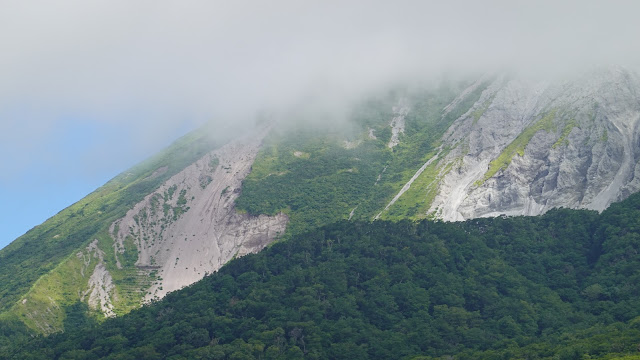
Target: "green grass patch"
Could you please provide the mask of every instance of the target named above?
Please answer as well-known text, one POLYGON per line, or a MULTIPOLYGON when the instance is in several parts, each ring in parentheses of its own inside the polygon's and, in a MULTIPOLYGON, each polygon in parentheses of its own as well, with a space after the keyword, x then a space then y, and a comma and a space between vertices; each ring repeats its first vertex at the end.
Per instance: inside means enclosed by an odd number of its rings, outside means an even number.
POLYGON ((473 124, 475 125, 482 116, 486 111, 495 98, 495 95, 493 95, 474 111, 471 114, 473 118, 473 124))
MULTIPOLYGON (((414 219, 422 219, 427 218, 427 213, 438 191, 440 181, 453 167, 457 160, 444 166, 439 166, 439 161, 435 161, 429 165, 411 185, 409 189, 386 211, 381 214, 380 218, 384 220, 394 220, 396 221, 407 218, 414 219)), ((444 158, 447 153, 443 152, 440 157, 444 158)), ((430 155, 435 157, 435 152, 430 155)))
POLYGON ((554 122, 556 116, 557 110, 554 109, 530 126, 525 129, 516 139, 507 146, 497 158, 490 162, 488 171, 485 174, 481 180, 476 181, 474 185, 481 186, 487 180, 491 178, 500 171, 506 169, 515 155, 524 156, 525 149, 529 142, 538 131, 555 131, 556 129, 554 122))
POLYGON ((109 235, 105 233, 99 239, 99 245, 105 253, 104 258, 106 266, 112 277, 116 290, 115 292, 116 296, 112 298, 113 310, 117 316, 123 315, 134 309, 139 308, 146 293, 141 289, 146 289, 152 285, 152 283, 158 279, 157 272, 138 269, 135 265, 138 259, 138 249, 132 237, 127 237, 123 242, 124 251, 117 254, 121 267, 117 267, 116 255, 113 249, 113 241, 109 235))
POLYGON ((62 331, 66 316, 65 308, 79 301, 87 287, 88 280, 97 263, 96 259, 85 250, 71 255, 54 269, 39 279, 21 300, 14 305, 11 312, 16 314, 27 326, 35 332, 46 334, 62 331))
POLYGON ((559 146, 567 146, 569 143, 567 138, 573 128, 577 127, 578 123, 574 120, 576 119, 572 119, 566 123, 562 131, 560 136, 556 142, 552 145, 552 149, 554 149, 558 147, 559 146))

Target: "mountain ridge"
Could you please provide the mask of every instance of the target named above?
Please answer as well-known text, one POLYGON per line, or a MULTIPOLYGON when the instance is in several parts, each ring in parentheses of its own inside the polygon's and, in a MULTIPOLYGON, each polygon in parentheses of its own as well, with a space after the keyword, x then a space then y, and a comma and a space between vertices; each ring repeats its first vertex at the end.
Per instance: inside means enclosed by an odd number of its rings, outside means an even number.
POLYGON ((350 113, 348 130, 322 128, 284 121, 242 138, 211 141, 211 127, 194 132, 151 161, 124 173, 0 251, 0 280, 6 285, 0 294, 0 320, 22 322, 33 331, 48 334, 60 331, 74 304, 87 304, 89 317, 121 316, 144 303, 190 284, 215 271, 234 257, 258 251, 277 239, 287 239, 338 220, 369 221, 431 218, 453 220, 502 215, 537 215, 555 207, 602 209, 640 189, 637 164, 640 112, 638 75, 615 67, 560 83, 526 81, 510 76, 488 76, 421 87, 401 87, 355 104, 350 113))
MULTIPOLYGON (((469 142, 471 157, 455 151, 449 157, 463 156, 462 173, 473 173, 473 168, 498 167, 490 176, 474 177, 475 182, 465 185, 463 191, 469 197, 468 204, 460 204, 461 211, 454 215, 459 209, 441 196, 430 209, 435 212, 439 206, 443 207, 443 219, 454 220, 460 217, 496 216, 501 213, 537 215, 552 207, 588 208, 601 211, 613 201, 618 201, 638 190, 635 155, 639 151, 634 141, 637 136, 640 108, 637 96, 640 82, 637 75, 620 68, 595 72, 595 79, 584 77, 577 82, 569 82, 552 87, 546 84, 526 88, 539 89, 522 96, 523 89, 511 89, 513 82, 507 82, 505 91, 486 94, 494 99, 477 119, 468 117, 459 119, 446 136, 453 141, 461 141, 465 136, 469 142), (503 154, 534 121, 541 121, 551 115, 545 130, 555 136, 546 136, 541 130, 531 134, 518 153, 503 154), (521 119, 521 127, 514 131, 495 123, 495 107, 508 107, 511 100, 511 105, 520 104, 518 111, 508 111, 505 115, 521 119), (499 145, 489 146, 481 143, 486 140, 478 131, 470 130, 466 136, 456 134, 456 129, 470 124, 481 127, 490 127, 491 134, 499 134, 488 140, 502 139, 499 145), (517 199, 497 198, 500 192, 508 193, 517 199), (520 189, 506 189, 511 182, 519 183, 520 189), (587 169, 571 167, 571 162, 577 162, 587 169), (523 189, 531 179, 535 180, 531 189, 523 189), (509 157, 503 164, 495 163, 502 156, 509 157), (561 190, 554 192, 553 182, 557 182, 561 190), (509 209, 510 202, 515 202, 514 209, 509 209), (595 176, 600 181, 591 181, 595 176), (574 189, 579 184, 583 189, 574 189), (583 194, 574 195, 577 190, 583 194), (590 154, 584 153, 593 148, 590 154)), ((453 171, 442 183, 459 183, 453 171)), ((442 191, 445 195, 453 191, 442 191)))

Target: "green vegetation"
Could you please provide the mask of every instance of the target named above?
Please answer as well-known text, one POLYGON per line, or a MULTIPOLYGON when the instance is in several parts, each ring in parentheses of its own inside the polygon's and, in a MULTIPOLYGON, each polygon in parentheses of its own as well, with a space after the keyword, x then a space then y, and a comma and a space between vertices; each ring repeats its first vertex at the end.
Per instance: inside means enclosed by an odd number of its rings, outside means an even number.
POLYGON ((328 133, 319 136, 317 132, 299 130, 296 134, 274 135, 265 143, 253 166, 251 174, 244 180, 242 194, 236 201, 237 209, 253 214, 275 214, 282 211, 291 216, 287 233, 298 233, 348 216, 351 209, 364 199, 370 198, 376 178, 390 157, 390 153, 381 142, 369 141, 353 149, 344 149, 336 136, 328 133), (309 154, 309 156, 295 156, 297 151, 309 154))
MULTIPOLYGON (((407 136, 394 150, 394 158, 387 170, 388 175, 386 179, 394 190, 385 200, 387 201, 377 211, 382 210, 392 198, 436 152, 434 150, 440 146, 441 137, 454 121, 466 113, 478 100, 489 82, 480 85, 459 102, 448 112, 443 114, 443 109, 453 101, 444 96, 449 93, 444 89, 414 99, 415 105, 407 117, 407 136)), ((438 190, 438 183, 433 181, 451 169, 446 164, 444 169, 437 167, 438 163, 434 161, 420 176, 403 196, 385 212, 381 214, 380 219, 398 220, 404 218, 424 218, 438 190)), ((440 153, 440 158, 444 157, 450 149, 445 149, 440 153)))
POLYGON ((89 251, 82 251, 77 254, 73 254, 52 271, 39 279, 25 296, 23 300, 16 304, 12 309, 29 328, 45 334, 50 334, 64 329, 64 321, 66 317, 65 308, 75 304, 87 286, 88 279, 97 262, 89 251))
POLYGON ((144 295, 146 289, 150 286, 153 281, 157 280, 157 276, 139 270, 135 265, 138 259, 138 250, 132 237, 127 237, 123 242, 124 252, 118 254, 118 259, 122 266, 122 268, 115 266, 116 262, 115 254, 113 250, 113 239, 109 236, 103 234, 99 238, 99 246, 104 249, 110 249, 111 251, 104 251, 104 261, 113 279, 113 283, 115 287, 115 298, 113 302, 113 311, 118 316, 123 315, 134 309, 139 307, 141 299, 144 295))
MULTIPOLYGON (((7 326, 14 328, 16 318, 26 322, 32 330, 43 331, 44 322, 31 319, 37 309, 53 309, 44 318, 52 319, 51 328, 59 329, 65 320, 65 308, 83 297, 78 287, 86 283, 87 272, 80 280, 78 273, 81 263, 76 253, 83 250, 93 239, 99 239, 99 246, 105 253, 105 264, 115 277, 127 278, 136 275, 131 273, 131 269, 117 270, 112 246, 108 240, 108 229, 112 222, 121 217, 136 203, 170 177, 214 148, 217 142, 211 139, 209 129, 204 128, 184 136, 164 151, 135 167, 119 175, 83 199, 63 210, 42 224, 32 229, 0 251, 0 311, 4 313, 0 318, 0 328, 7 326), (19 303, 28 294, 26 306, 21 308, 19 303)), ((121 296, 123 302, 121 311, 125 312, 130 309, 132 300, 121 296)), ((92 267, 84 270, 92 271, 92 267)))
POLYGON ((475 125, 485 112, 493 101, 495 97, 495 94, 488 99, 486 101, 474 111, 472 113, 473 120, 473 124, 475 125))
POLYGON ((478 219, 459 223, 430 222, 339 222, 275 244, 261 253, 236 259, 202 281, 119 318, 107 320, 99 326, 87 321, 64 333, 15 344, 0 350, 0 358, 14 359, 348 359, 632 359, 636 357, 640 328, 640 235, 640 193, 602 212, 559 209, 538 217, 478 219))
POLYGON ((477 181, 474 185, 481 186, 487 180, 491 178, 500 171, 506 169, 515 155, 524 156, 524 151, 529 142, 537 132, 543 130, 548 132, 555 131, 554 119, 555 119, 557 110, 554 109, 545 115, 539 120, 532 125, 528 127, 511 143, 504 149, 498 157, 490 162, 488 171, 485 174, 482 179, 477 181))
MULTIPOLYGON (((427 217, 427 212, 439 188, 439 180, 449 172, 454 164, 449 164, 443 168, 438 166, 438 161, 433 161, 416 179, 408 190, 385 212, 381 213, 381 219, 392 220, 399 220, 405 218, 411 218, 422 219, 427 217)), ((439 158, 444 158, 447 153, 439 154, 439 158)), ((437 155, 432 152, 431 156, 437 155)))
POLYGON ((577 121, 576 123, 575 119, 570 119, 565 125, 563 129, 559 138, 558 139, 552 146, 553 150, 559 146, 567 146, 569 143, 567 138, 573 128, 578 126, 577 121))
MULTIPOLYGON (((445 84, 437 89, 421 89, 410 92, 399 90, 365 102, 354 108, 350 118, 351 132, 347 131, 347 138, 358 146, 345 146, 344 129, 337 130, 293 128, 287 131, 271 135, 258 155, 251 172, 244 181, 242 193, 236 201, 237 210, 251 214, 275 214, 282 211, 289 215, 290 221, 284 238, 342 219, 348 219, 354 209, 353 219, 372 220, 424 163, 436 154, 439 139, 454 121, 469 110, 478 99, 488 84, 482 84, 446 113, 442 110, 452 102, 461 89, 470 84, 445 84), (392 109, 398 102, 398 98, 404 98, 411 108, 405 119, 405 131, 399 144, 392 149, 387 147, 391 134, 389 123, 394 116, 392 109), (375 134, 376 139, 369 138, 369 129, 375 134)), ((404 197, 386 212, 382 214, 382 218, 423 217, 438 188, 432 183, 441 171, 433 165, 426 170, 411 189, 420 193, 419 199, 404 197)))

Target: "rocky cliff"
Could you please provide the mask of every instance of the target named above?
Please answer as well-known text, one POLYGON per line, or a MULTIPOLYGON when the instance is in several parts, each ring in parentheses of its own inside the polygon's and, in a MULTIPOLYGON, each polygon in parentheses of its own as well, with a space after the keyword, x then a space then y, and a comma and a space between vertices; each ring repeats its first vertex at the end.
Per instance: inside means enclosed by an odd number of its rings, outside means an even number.
POLYGON ((614 68, 589 73, 571 81, 555 82, 529 82, 506 76, 497 78, 483 93, 478 102, 464 115, 455 121, 443 138, 443 147, 453 149, 439 162, 443 168, 445 164, 455 164, 440 181, 438 194, 428 211, 445 220, 460 220, 478 217, 502 215, 538 215, 554 207, 586 208, 601 211, 613 202, 623 199, 640 188, 638 158, 640 154, 639 130, 640 114, 640 78, 636 74, 620 68, 614 68))
POLYGON ((155 279, 145 295, 146 299, 161 298, 168 292, 181 288, 201 279, 205 274, 214 272, 232 258, 261 250, 285 230, 288 218, 285 214, 252 216, 236 212, 234 202, 240 192, 242 181, 249 172, 265 133, 265 132, 235 140, 208 154, 171 178, 137 204, 122 218, 113 223, 110 231, 114 239, 114 248, 116 259, 127 251, 137 251, 136 267, 142 272, 153 273, 155 279), (135 248, 127 250, 125 244, 127 240, 135 243, 135 248))

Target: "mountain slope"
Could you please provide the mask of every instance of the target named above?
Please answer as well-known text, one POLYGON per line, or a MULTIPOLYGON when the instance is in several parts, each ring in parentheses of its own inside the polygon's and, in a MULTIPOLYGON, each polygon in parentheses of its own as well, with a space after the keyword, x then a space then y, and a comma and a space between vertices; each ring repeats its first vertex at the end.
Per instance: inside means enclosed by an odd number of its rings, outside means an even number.
POLYGON ((530 84, 505 78, 496 81, 480 100, 470 114, 457 120, 443 139, 445 144, 456 148, 442 161, 450 163, 459 158, 459 164, 443 178, 441 191, 429 210, 446 220, 513 214, 538 215, 554 207, 586 208, 601 211, 611 203, 625 198, 639 188, 637 176, 638 133, 640 118, 640 79, 637 74, 615 68, 591 73, 571 82, 530 84))
POLYGON ((216 146, 216 142, 212 140, 206 132, 188 134, 166 150, 145 162, 118 176, 88 196, 54 216, 41 225, 34 228, 0 251, 0 310, 6 310, 15 304, 19 298, 29 290, 40 277, 53 270, 78 250, 87 246, 95 235, 106 230, 112 221, 125 214, 128 208, 144 197, 146 193, 216 146))
MULTIPOLYGON (((350 128, 342 131, 293 126, 279 131, 266 140, 264 148, 258 156, 251 172, 243 184, 243 190, 236 203, 239 209, 255 214, 275 214, 280 211, 286 211, 291 219, 287 234, 294 234, 341 219, 373 220, 384 208, 386 204, 414 174, 415 170, 434 157, 441 145, 441 137, 458 117, 466 113, 479 98, 489 82, 485 78, 472 82, 445 82, 439 86, 400 89, 356 105, 349 117, 350 128)), ((398 218, 410 217, 416 214, 394 208, 391 212, 398 218)), ((421 198, 415 207, 428 207, 421 198)), ((435 172, 429 170, 429 176, 436 176, 435 172)))
POLYGON ((237 206, 254 214, 269 214, 291 210, 291 230, 307 229, 338 218, 367 219, 437 218, 455 220, 502 215, 537 215, 556 207, 584 208, 602 211, 611 203, 625 198, 639 189, 637 158, 640 148, 637 141, 640 118, 640 76, 619 67, 586 73, 564 81, 535 81, 506 75, 432 89, 403 88, 378 99, 376 103, 366 102, 354 110, 351 121, 355 129, 351 135, 342 134, 305 136, 296 132, 277 138, 258 155, 253 173, 248 176, 237 206), (320 189, 324 186, 330 187, 329 194, 320 189))
POLYGON ((206 155, 171 178, 111 225, 110 232, 115 241, 116 257, 127 257, 127 242, 134 244, 137 251, 136 268, 155 274, 154 283, 145 296, 149 299, 162 297, 167 293, 199 280, 207 273, 215 271, 232 258, 260 250, 285 230, 288 218, 282 213, 272 217, 264 215, 255 217, 235 212, 234 201, 240 192, 241 182, 250 170, 264 134, 258 134, 235 140, 206 155))
POLYGON ((64 334, 38 340, 15 350, 9 358, 125 358, 203 358, 294 358, 371 359, 453 357, 461 359, 529 358, 616 358, 637 353, 637 340, 640 335, 639 260, 629 253, 640 249, 640 195, 636 195, 598 215, 595 211, 560 209, 539 217, 477 219, 461 223, 430 222, 340 222, 276 244, 260 253, 237 259, 197 284, 165 296, 163 300, 94 328, 86 327, 64 334))
MULTIPOLYGON (((54 268, 40 277, 0 318, 8 321, 19 319, 34 331, 48 334, 62 330, 70 309, 79 302, 87 304, 91 312, 83 316, 109 316, 120 315, 140 306, 145 298, 149 300, 201 279, 205 274, 216 270, 233 257, 259 250, 284 231, 288 218, 282 214, 274 217, 241 215, 235 212, 233 202, 239 191, 241 181, 248 172, 266 130, 235 139, 213 151, 214 143, 208 139, 208 129, 202 129, 167 150, 159 159, 142 166, 145 170, 141 184, 134 181, 135 196, 128 196, 126 206, 121 206, 107 217, 95 219, 82 219, 92 226, 89 232, 63 217, 65 212, 77 209, 84 213, 96 209, 98 216, 103 215, 111 199, 118 199, 119 192, 111 192, 109 188, 118 178, 106 185, 103 198, 93 194, 40 226, 48 229, 58 222, 69 229, 78 242, 74 243, 63 233, 53 238, 61 238, 70 254, 60 260, 54 268), (181 165, 173 157, 193 156, 181 165), (199 151, 199 140, 208 146, 199 151)), ((11 248, 5 254, 11 260, 11 248)))
POLYGON ((639 101, 640 78, 635 73, 616 68, 589 73, 570 80, 539 82, 506 75, 461 81, 446 80, 437 84, 397 86, 354 104, 341 126, 312 126, 300 119, 284 119, 243 137, 211 140, 217 129, 202 129, 182 139, 161 154, 118 177, 0 251, 0 322, 27 331, 48 334, 64 330, 68 318, 101 318, 126 314, 141 304, 198 281, 233 258, 258 251, 276 239, 287 239, 341 219, 359 221, 437 218, 451 221, 504 214, 538 215, 556 207, 585 208, 601 211, 613 202, 626 198, 640 187, 637 176, 639 101))

